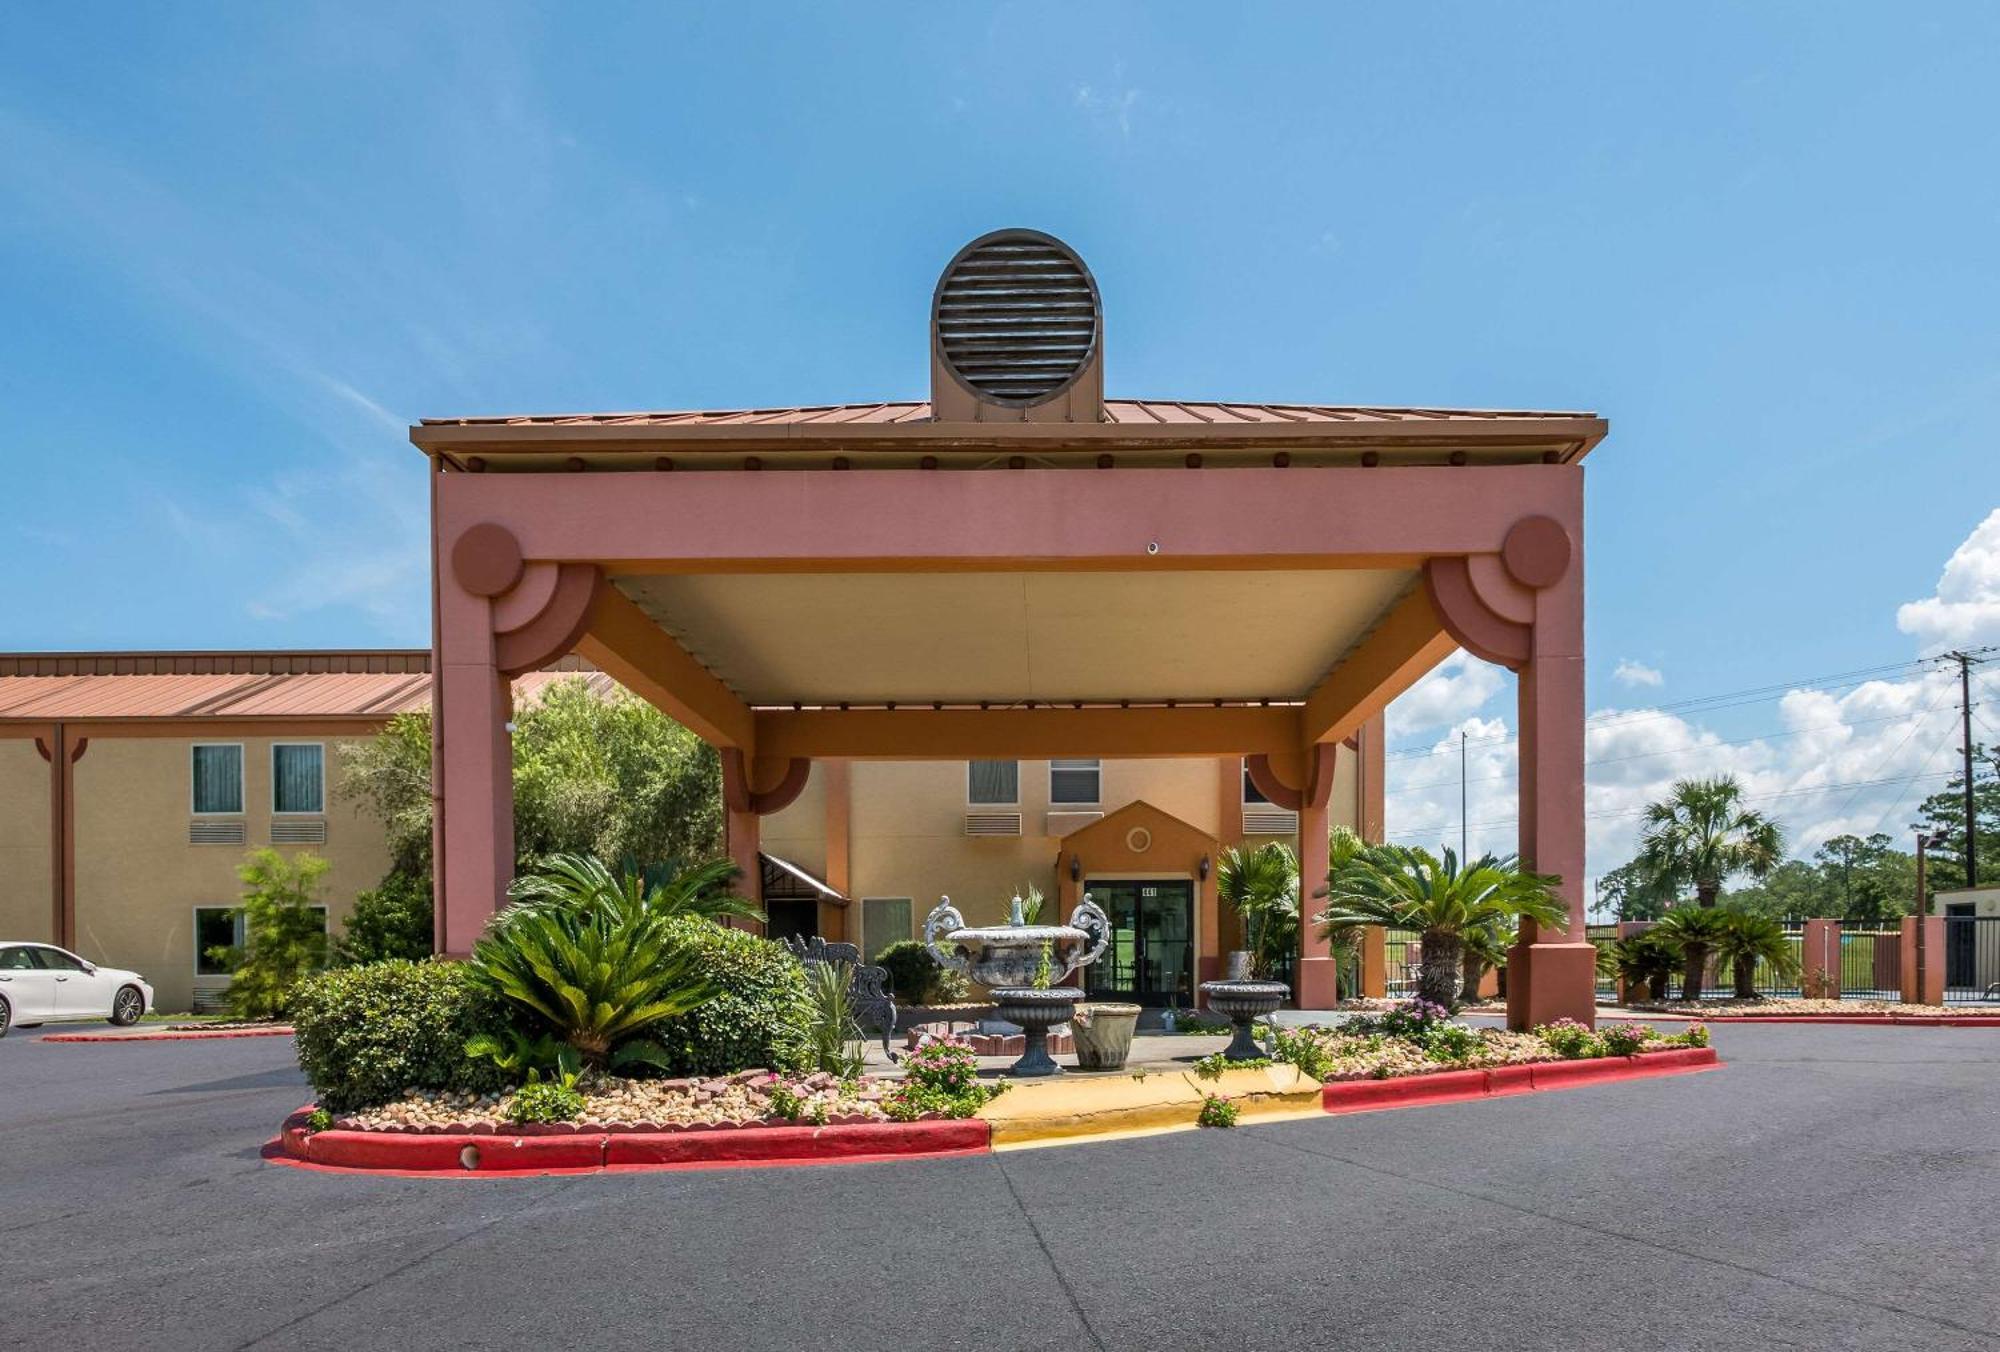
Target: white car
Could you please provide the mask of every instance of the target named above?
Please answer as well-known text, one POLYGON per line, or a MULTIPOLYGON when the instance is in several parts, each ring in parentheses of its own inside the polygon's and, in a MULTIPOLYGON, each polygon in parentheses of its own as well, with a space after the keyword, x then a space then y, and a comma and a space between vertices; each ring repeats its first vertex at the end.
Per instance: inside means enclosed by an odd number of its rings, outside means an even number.
POLYGON ((153 1004, 153 988, 135 972, 99 966, 65 950, 45 944, 0 942, 0 1037, 13 1025, 32 1026, 45 1022, 105 1018, 118 1027, 134 1024, 153 1004))

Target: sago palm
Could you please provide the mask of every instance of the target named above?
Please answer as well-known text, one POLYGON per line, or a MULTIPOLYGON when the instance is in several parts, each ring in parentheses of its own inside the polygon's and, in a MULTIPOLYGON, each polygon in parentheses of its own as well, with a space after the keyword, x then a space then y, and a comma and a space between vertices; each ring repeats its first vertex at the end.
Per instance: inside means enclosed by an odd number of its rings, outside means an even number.
POLYGON ((1484 856, 1463 866, 1448 846, 1439 858, 1420 848, 1383 845, 1356 851, 1328 882, 1328 907, 1314 918, 1323 935, 1354 925, 1377 924, 1420 931, 1422 952, 1418 985, 1421 998, 1449 1008, 1457 995, 1465 936, 1473 930, 1509 928, 1523 918, 1553 928, 1567 922, 1567 908, 1553 890, 1559 879, 1522 870, 1514 857, 1484 856))
POLYGON ((1254 972, 1259 976, 1268 976, 1278 967, 1281 956, 1296 943, 1299 915, 1299 864, 1290 846, 1274 841, 1252 850, 1234 846, 1222 851, 1217 868, 1218 899, 1241 917, 1254 972))
POLYGON ((510 907, 495 918, 488 935, 475 945, 467 967, 470 982, 500 995, 535 1016, 592 1067, 637 1062, 665 1064, 665 1051, 642 1035, 663 1019, 687 1012, 714 996, 692 951, 673 940, 674 922, 671 913, 651 908, 642 898, 612 893, 584 906, 567 906, 544 900, 510 907))
POLYGON ((1801 966, 1798 951, 1791 936, 1778 921, 1766 916, 1740 912, 1723 912, 1728 918, 1727 928, 1716 946, 1716 953, 1731 966, 1735 998, 1752 1000, 1756 995, 1756 972, 1760 964, 1768 967, 1779 983, 1787 984, 1798 977, 1801 966))
POLYGON ((1701 907, 1714 907, 1724 881, 1740 872, 1761 879, 1783 859, 1783 835, 1777 823, 1758 811, 1741 806, 1742 787, 1732 775, 1713 779, 1676 781, 1665 801, 1649 804, 1645 811, 1639 855, 1634 861, 1649 887, 1675 893, 1692 887, 1701 907))
POLYGON ((731 859, 722 858, 672 872, 643 871, 627 867, 616 873, 595 856, 559 854, 545 860, 538 871, 515 878, 508 895, 518 903, 537 908, 546 905, 568 910, 591 911, 606 905, 635 906, 666 917, 693 916, 714 920, 735 919, 762 921, 765 916, 730 888, 739 871, 731 859))
POLYGON ((1606 949, 1609 966, 1625 987, 1627 1001, 1636 997, 1664 1001, 1668 995, 1668 982, 1679 960, 1679 950, 1668 937, 1650 929, 1639 934, 1618 939, 1606 949))
POLYGON ((1681 1001, 1700 1001, 1704 991, 1707 962, 1730 930, 1730 913, 1709 908, 1682 906, 1672 909, 1647 934, 1660 936, 1677 950, 1683 968, 1681 1001))

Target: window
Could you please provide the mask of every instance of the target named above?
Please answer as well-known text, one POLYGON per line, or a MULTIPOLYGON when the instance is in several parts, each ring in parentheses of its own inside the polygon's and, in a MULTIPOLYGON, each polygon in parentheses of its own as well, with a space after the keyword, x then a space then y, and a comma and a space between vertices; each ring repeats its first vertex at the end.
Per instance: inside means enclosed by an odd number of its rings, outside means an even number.
POLYGON ((34 970, 37 966, 31 949, 24 946, 0 949, 0 971, 34 970))
POLYGON ((1050 761, 1049 782, 1049 800, 1052 805, 1068 805, 1095 806, 1100 802, 1101 782, 1100 760, 1094 759, 1055 759, 1050 761))
POLYGON ((83 970, 83 964, 81 960, 64 951, 47 947, 38 947, 32 951, 40 967, 44 970, 62 972, 77 972, 83 970))
POLYGON ((239 744, 197 744, 192 747, 192 812, 199 814, 241 814, 244 809, 243 786, 243 747, 239 744))
MULTIPOLYGON (((230 976, 235 966, 218 950, 241 949, 246 945, 247 936, 244 918, 240 908, 232 906, 206 906, 194 908, 195 976, 230 976)), ((315 906, 323 933, 327 922, 326 906, 315 906)))
POLYGON ((1000 761, 976 761, 968 761, 968 804, 980 806, 1016 806, 1019 802, 1019 785, 1018 762, 1012 760, 1000 761))
POLYGON ((1246 765, 1244 769, 1242 778, 1243 788, 1243 802, 1247 805, 1266 805, 1271 801, 1256 787, 1252 780, 1246 765))
POLYGON ((273 744, 272 752, 273 812, 279 814, 317 814, 324 811, 324 746, 316 744, 273 744))
POLYGON ((862 902, 862 936, 861 951, 871 963, 887 945, 912 938, 912 900, 908 898, 864 898, 862 902))

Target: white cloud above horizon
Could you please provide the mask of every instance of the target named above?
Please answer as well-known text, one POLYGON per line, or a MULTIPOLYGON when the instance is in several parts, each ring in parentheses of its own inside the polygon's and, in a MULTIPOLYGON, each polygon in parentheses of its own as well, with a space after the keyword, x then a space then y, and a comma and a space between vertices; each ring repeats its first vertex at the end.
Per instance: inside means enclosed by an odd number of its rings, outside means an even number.
MULTIPOLYGON (((1917 660, 1948 647, 2000 643, 2000 509, 1982 521, 1949 557, 1934 594, 1899 607, 1897 625, 1923 645, 1903 674, 1821 686, 1807 683, 1770 697, 1777 726, 1752 737, 1728 737, 1705 723, 1703 715, 1641 704, 1592 709, 1586 727, 1588 868, 1592 879, 1632 857, 1640 814, 1679 778, 1733 774, 1742 782, 1747 800, 1784 823, 1789 853, 1805 857, 1832 835, 1884 831, 1901 839, 1922 798, 1942 788, 1954 764, 1958 725, 1956 668, 1917 660)), ((1458 653, 1446 661, 1389 708, 1388 837, 1398 843, 1458 846, 1463 819, 1472 850, 1510 853, 1516 845, 1517 746, 1505 672, 1458 653), (1460 733, 1464 733, 1466 813, 1460 813, 1460 733)), ((1627 659, 1612 672, 1619 685, 1650 688, 1664 679, 1656 669, 1627 659)))

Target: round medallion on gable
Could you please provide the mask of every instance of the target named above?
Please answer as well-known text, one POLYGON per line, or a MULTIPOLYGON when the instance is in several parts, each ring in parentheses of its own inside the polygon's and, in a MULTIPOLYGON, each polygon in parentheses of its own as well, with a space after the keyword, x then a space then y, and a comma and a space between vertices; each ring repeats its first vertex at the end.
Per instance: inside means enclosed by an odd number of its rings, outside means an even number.
POLYGON ((1128 850, 1135 854, 1142 854, 1148 851, 1152 844, 1152 837, 1150 831, 1143 827, 1134 827, 1127 832, 1125 840, 1128 850))

